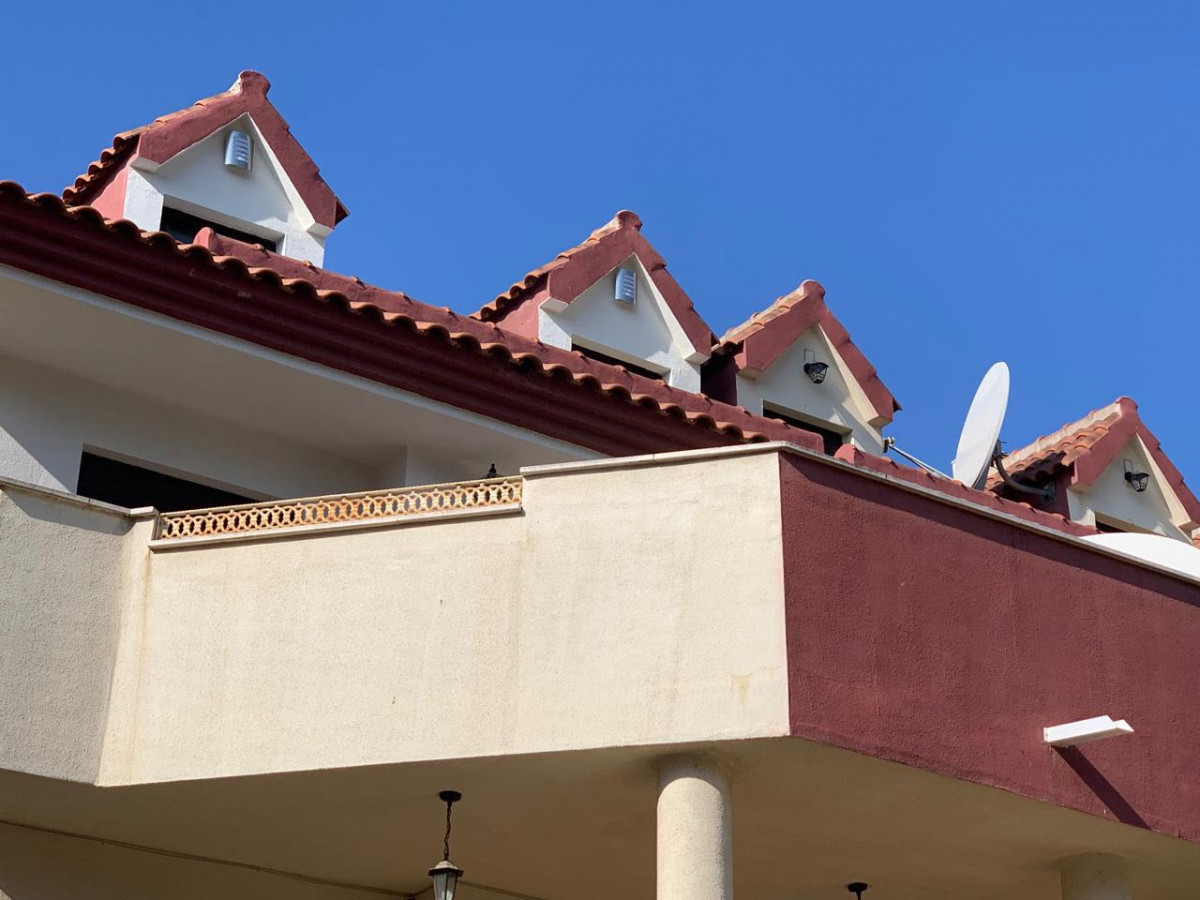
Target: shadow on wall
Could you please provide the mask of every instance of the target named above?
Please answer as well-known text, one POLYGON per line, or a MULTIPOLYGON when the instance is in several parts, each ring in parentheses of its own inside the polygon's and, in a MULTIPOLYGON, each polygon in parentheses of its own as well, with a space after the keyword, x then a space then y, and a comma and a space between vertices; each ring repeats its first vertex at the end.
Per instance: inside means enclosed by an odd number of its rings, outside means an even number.
POLYGON ((1054 748, 1061 757, 1114 816, 1122 823, 1149 830, 1149 825, 1125 799, 1111 782, 1097 769, 1078 747, 1054 748))
POLYGON ((124 536, 132 528, 134 521, 128 517, 116 512, 86 506, 70 501, 50 496, 44 496, 19 488, 3 488, 3 495, 10 504, 30 519, 74 529, 81 528, 118 537, 124 536))

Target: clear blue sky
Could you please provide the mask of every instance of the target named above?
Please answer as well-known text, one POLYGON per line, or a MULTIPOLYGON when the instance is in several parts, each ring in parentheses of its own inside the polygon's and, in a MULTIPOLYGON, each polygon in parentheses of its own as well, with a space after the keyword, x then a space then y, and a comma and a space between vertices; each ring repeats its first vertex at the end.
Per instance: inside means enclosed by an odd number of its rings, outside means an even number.
POLYGON ((829 3, 440 3, 18 4, 5 12, 6 48, 0 57, 7 138, 0 146, 0 175, 33 190, 61 190, 118 132, 229 86, 241 68, 259 69, 274 82, 271 97, 352 213, 330 240, 327 266, 459 311, 470 311, 625 207, 640 213, 647 235, 718 334, 809 277, 823 282, 831 306, 904 406, 891 431, 911 451, 947 466, 975 383, 992 361, 1005 358, 1013 368, 1013 395, 1004 436, 1012 447, 1128 393, 1176 462, 1200 486, 1195 403, 1200 182, 1200 7, 1193 3, 829 3))

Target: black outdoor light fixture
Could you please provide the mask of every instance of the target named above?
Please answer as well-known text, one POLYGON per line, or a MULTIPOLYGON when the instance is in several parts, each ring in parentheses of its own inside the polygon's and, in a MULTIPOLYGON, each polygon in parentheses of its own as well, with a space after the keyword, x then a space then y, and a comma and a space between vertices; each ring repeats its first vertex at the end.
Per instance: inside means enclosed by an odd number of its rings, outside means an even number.
POLYGON ((846 885, 848 892, 855 894, 857 900, 862 900, 862 895, 869 887, 868 883, 860 882, 853 882, 846 885))
POLYGON ((827 363, 818 361, 806 362, 803 367, 805 373, 814 384, 821 384, 825 380, 827 373, 829 367, 827 363))
POLYGON ((1124 477, 1129 486, 1136 492, 1146 492, 1149 482, 1149 473, 1141 472, 1126 471, 1124 477))
POLYGON ((464 873, 449 860, 450 852, 451 813, 453 804, 462 798, 461 792, 445 789, 438 794, 439 798, 446 803, 446 824, 443 859, 430 869, 428 874, 433 878, 433 892, 434 900, 454 900, 458 880, 464 873))

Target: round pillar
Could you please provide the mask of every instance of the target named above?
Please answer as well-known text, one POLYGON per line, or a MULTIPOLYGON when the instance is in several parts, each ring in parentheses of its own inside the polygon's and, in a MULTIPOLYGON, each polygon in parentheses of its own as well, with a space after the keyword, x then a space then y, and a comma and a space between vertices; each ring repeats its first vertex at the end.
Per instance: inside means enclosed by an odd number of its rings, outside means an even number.
POLYGON ((1128 887, 1126 862, 1117 855, 1097 853, 1071 857, 1060 861, 1062 900, 1132 900, 1132 895, 1128 887))
POLYGON ((657 810, 657 900, 732 900, 732 839, 729 781, 714 762, 698 758, 671 758, 660 765, 657 810))

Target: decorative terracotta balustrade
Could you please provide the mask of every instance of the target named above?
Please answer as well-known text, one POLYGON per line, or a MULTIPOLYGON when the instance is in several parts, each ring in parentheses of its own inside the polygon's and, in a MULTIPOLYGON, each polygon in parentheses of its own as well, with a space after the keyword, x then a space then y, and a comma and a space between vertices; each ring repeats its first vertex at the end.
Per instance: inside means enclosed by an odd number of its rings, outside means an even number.
POLYGON ((258 503, 159 514, 156 538, 162 541, 276 534, 292 529, 319 529, 344 525, 368 525, 433 516, 463 514, 476 510, 500 511, 521 508, 522 482, 521 478, 500 478, 481 481, 400 488, 330 496, 258 503))

